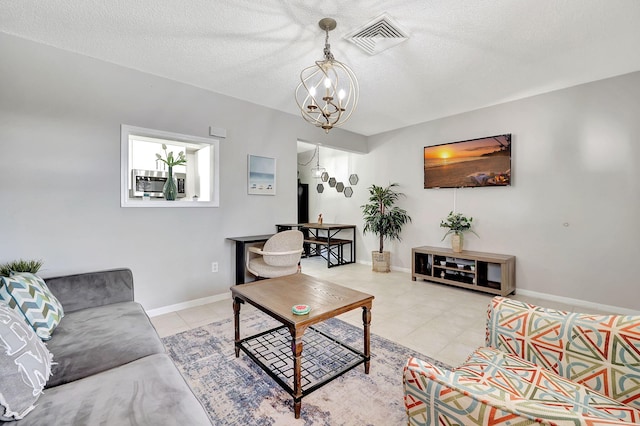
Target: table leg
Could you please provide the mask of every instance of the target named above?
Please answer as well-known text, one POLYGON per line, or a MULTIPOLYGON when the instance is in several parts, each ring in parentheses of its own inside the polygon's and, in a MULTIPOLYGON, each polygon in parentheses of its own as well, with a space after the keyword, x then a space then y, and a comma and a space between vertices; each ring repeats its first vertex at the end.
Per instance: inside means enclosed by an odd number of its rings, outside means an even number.
MULTIPOLYGON (((307 243, 303 243, 305 257, 307 258, 311 257, 311 244, 307 243)), ((309 239, 309 230, 304 228, 299 229, 303 232, 304 238, 305 240, 309 239)))
POLYGON ((332 267, 331 260, 332 251, 331 240, 330 230, 327 230, 327 267, 330 268, 332 267))
POLYGON ((235 265, 235 273, 236 277, 235 281, 236 285, 243 284, 245 283, 245 264, 246 260, 245 255, 245 244, 237 240, 235 243, 236 252, 235 257, 236 264, 235 265))
POLYGON ((302 337, 303 331, 299 332, 293 327, 290 331, 292 335, 292 347, 294 366, 294 378, 293 382, 294 388, 294 392, 293 396, 294 400, 294 413, 296 419, 300 418, 302 393, 301 378, 301 362, 303 347, 302 337))
POLYGON ((351 247, 352 255, 352 263, 355 263, 356 261, 356 231, 354 226, 353 229, 353 235, 351 247))
POLYGON ((371 310, 370 306, 364 306, 362 314, 364 333, 364 340, 365 370, 365 374, 369 374, 370 362, 370 330, 371 314, 371 310))
POLYGON ((241 305, 240 300, 234 297, 233 303, 234 319, 235 341, 235 357, 238 358, 240 349, 239 345, 240 339, 240 334, 239 317, 241 305))

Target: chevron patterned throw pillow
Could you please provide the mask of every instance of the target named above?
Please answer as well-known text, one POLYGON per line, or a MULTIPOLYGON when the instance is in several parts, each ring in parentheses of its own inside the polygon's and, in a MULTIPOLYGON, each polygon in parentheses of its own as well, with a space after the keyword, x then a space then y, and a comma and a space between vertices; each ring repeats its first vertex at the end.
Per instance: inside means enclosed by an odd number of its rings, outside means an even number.
POLYGON ((18 273, 8 277, 1 277, 0 284, 0 299, 16 311, 20 312, 27 322, 41 339, 45 341, 50 339, 53 331, 63 317, 64 312, 61 304, 50 291, 42 278, 30 273, 18 273))

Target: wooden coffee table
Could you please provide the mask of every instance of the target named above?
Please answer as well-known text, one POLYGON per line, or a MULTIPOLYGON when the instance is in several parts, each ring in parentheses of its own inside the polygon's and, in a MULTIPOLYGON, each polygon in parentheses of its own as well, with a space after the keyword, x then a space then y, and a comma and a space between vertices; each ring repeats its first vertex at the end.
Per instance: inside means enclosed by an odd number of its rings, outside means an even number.
POLYGON ((235 352, 236 358, 243 351, 293 397, 295 418, 300 418, 301 398, 364 362, 365 375, 369 373, 370 361, 370 328, 372 303, 374 296, 302 274, 295 274, 289 276, 259 281, 231 287, 233 300, 235 335, 235 352), (360 352, 312 326, 356 308, 363 308, 364 352, 360 352), (276 328, 242 339, 240 337, 240 312, 242 302, 247 302, 283 324, 276 328), (297 304, 305 304, 311 307, 310 313, 301 316, 292 314, 292 307, 297 304), (322 358, 322 362, 314 364, 315 357, 322 358), (307 350, 303 359, 303 345, 307 350))

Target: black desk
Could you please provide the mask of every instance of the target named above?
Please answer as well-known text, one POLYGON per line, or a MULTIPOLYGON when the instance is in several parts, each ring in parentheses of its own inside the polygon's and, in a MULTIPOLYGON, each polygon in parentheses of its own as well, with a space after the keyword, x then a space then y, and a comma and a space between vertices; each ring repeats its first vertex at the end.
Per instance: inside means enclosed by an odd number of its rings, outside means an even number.
POLYGON ((246 261, 245 252, 246 254, 245 245, 247 244, 265 242, 274 234, 266 234, 264 235, 247 236, 237 237, 228 237, 225 239, 235 242, 236 255, 235 258, 236 263, 235 268, 236 281, 235 282, 236 285, 245 283, 245 267, 246 261))

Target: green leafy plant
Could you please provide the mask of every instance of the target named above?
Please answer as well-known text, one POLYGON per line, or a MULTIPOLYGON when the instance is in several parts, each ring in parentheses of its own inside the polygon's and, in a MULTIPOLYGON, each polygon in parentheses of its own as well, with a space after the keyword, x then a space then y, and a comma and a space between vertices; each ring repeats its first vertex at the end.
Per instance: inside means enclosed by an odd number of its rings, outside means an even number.
POLYGON ((443 240, 450 234, 461 234, 464 232, 469 231, 478 236, 471 228, 473 219, 472 217, 468 217, 468 218, 461 213, 456 213, 450 212, 446 219, 442 220, 439 227, 447 228, 449 229, 444 236, 442 240, 443 240))
POLYGON ((43 264, 42 260, 25 260, 21 259, 19 260, 10 262, 0 265, 0 276, 10 276, 11 272, 24 272, 37 273, 43 264))
POLYGON ((162 148, 164 152, 165 157, 163 158, 161 154, 157 153, 156 156, 157 160, 164 162, 167 166, 171 167, 184 164, 188 161, 186 158, 183 151, 180 151, 178 157, 174 157, 173 151, 167 153, 167 148, 166 144, 162 144, 162 148))
POLYGON ((383 252, 384 239, 394 240, 395 239, 399 241, 402 228, 405 224, 412 220, 405 210, 394 205, 400 196, 405 195, 394 190, 398 183, 393 183, 385 188, 380 186, 372 185, 368 188, 370 195, 368 203, 362 206, 365 225, 363 230, 363 234, 371 232, 379 236, 379 253, 383 252))

